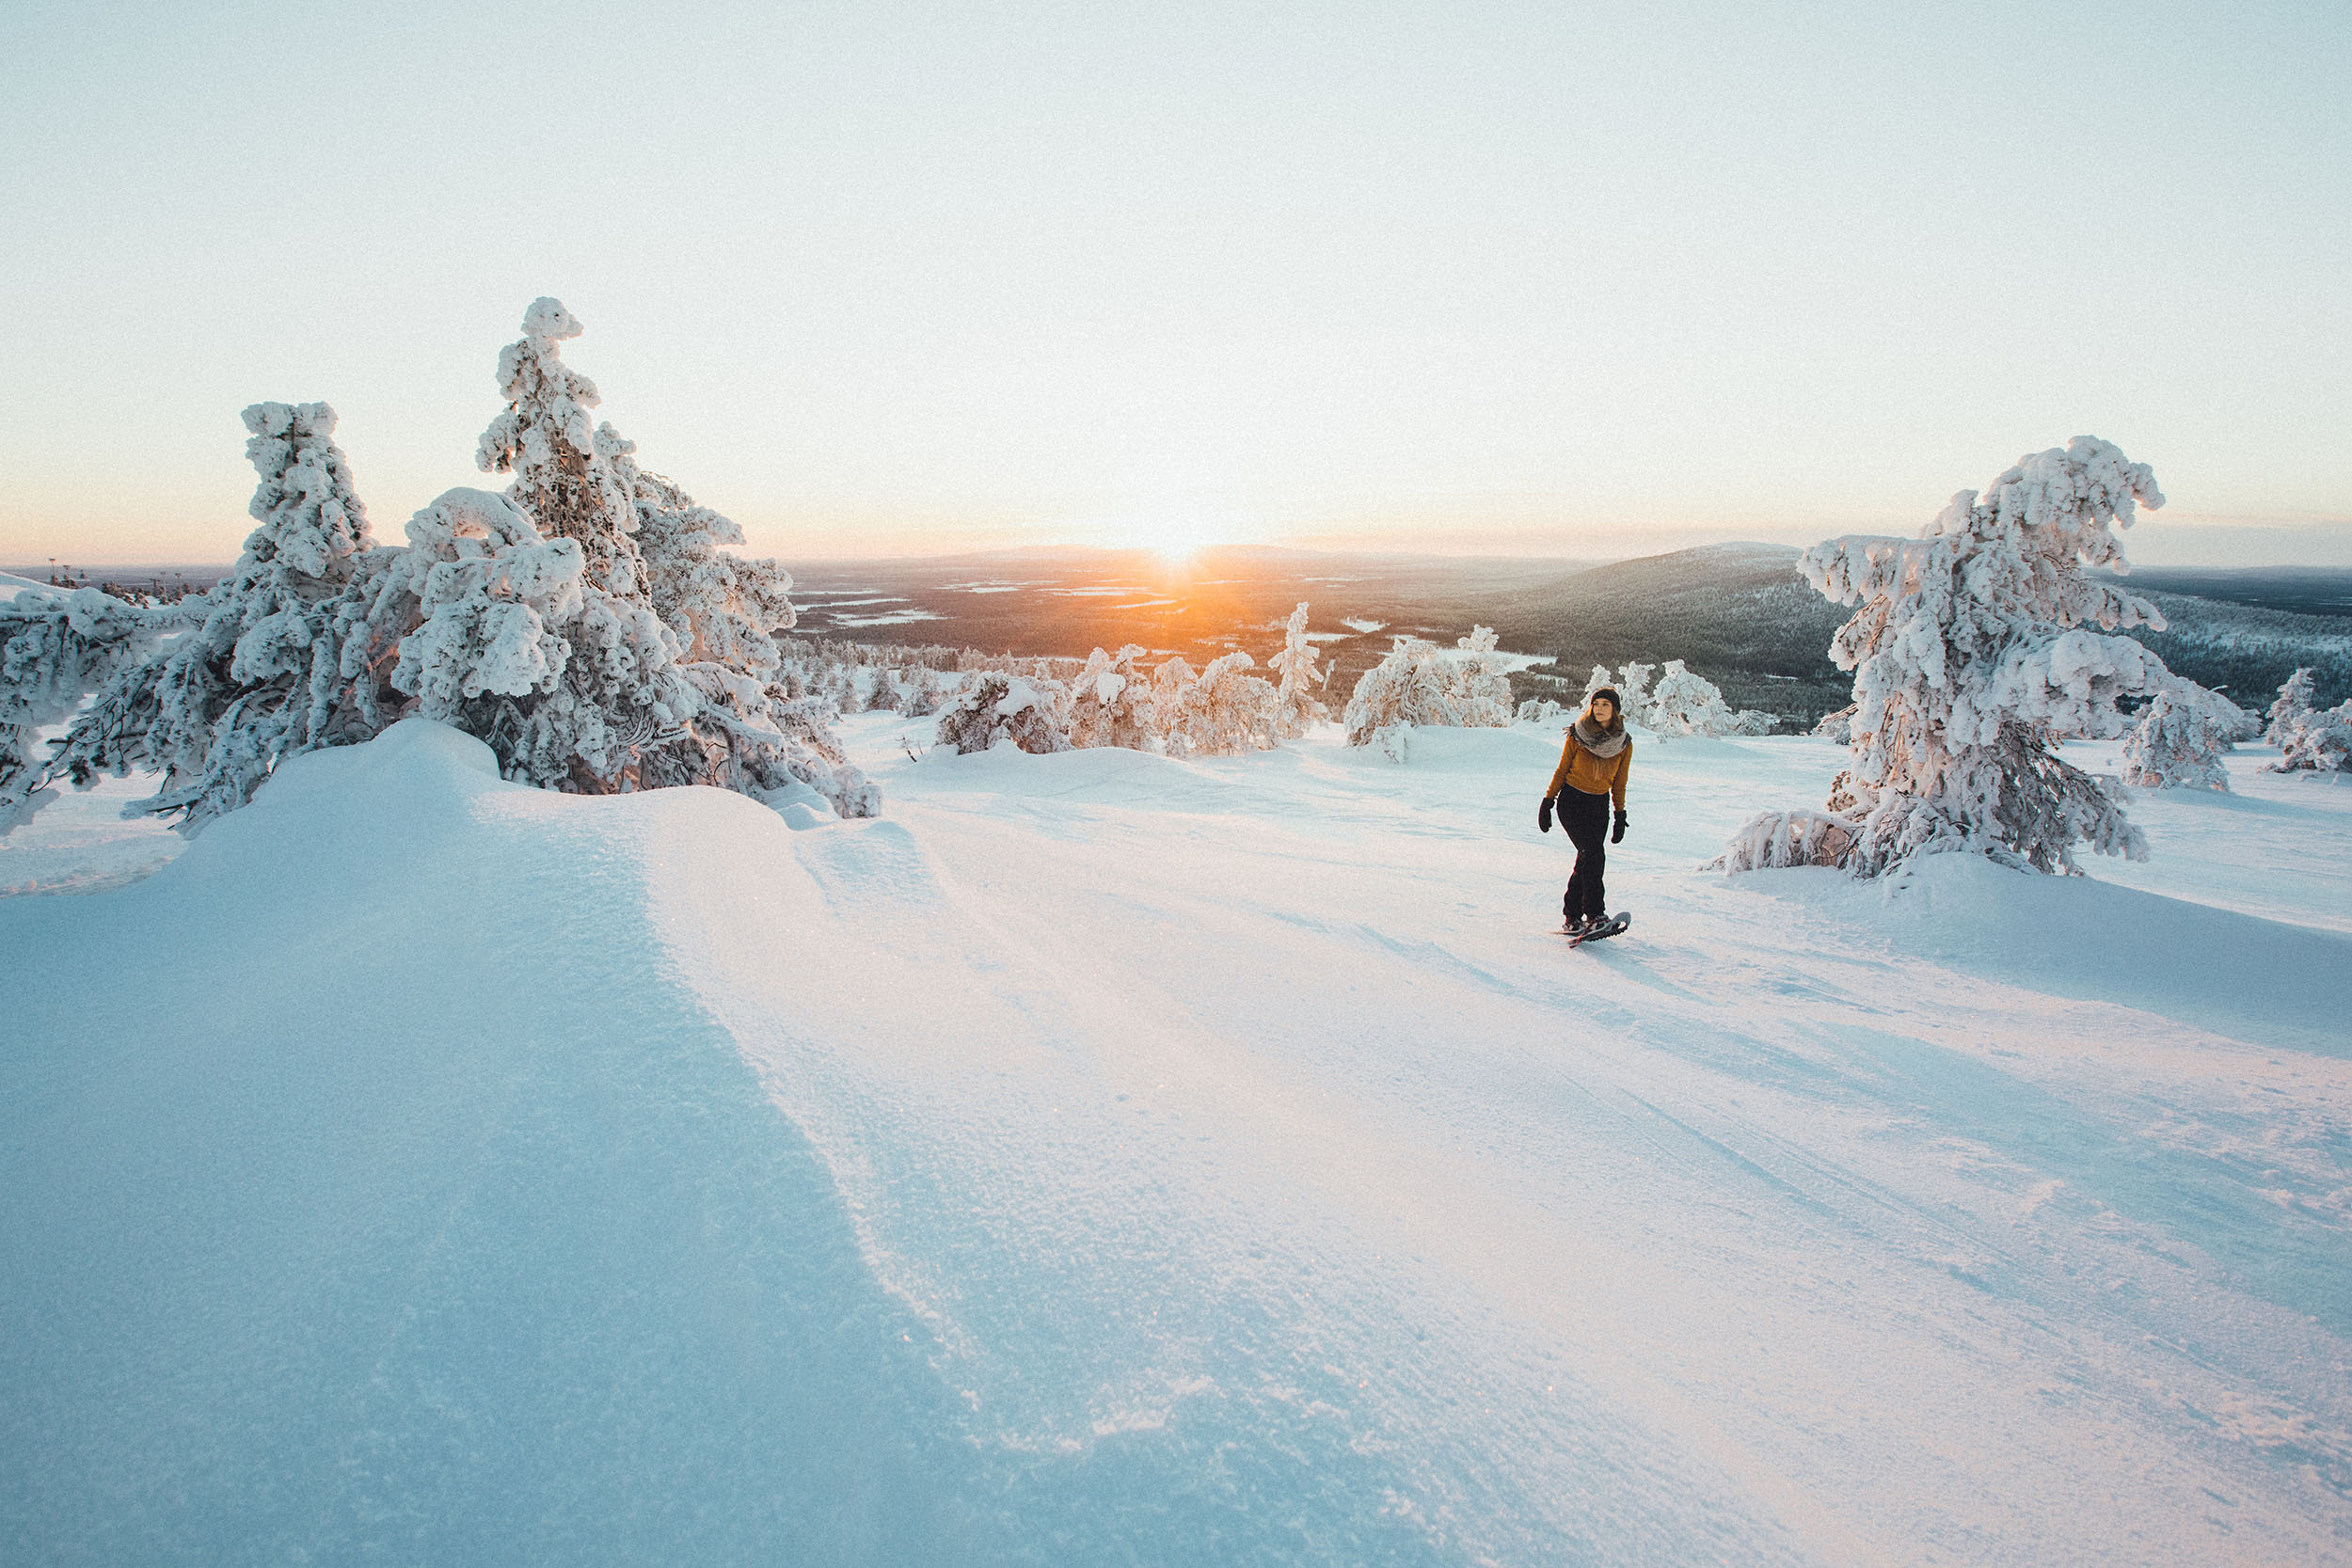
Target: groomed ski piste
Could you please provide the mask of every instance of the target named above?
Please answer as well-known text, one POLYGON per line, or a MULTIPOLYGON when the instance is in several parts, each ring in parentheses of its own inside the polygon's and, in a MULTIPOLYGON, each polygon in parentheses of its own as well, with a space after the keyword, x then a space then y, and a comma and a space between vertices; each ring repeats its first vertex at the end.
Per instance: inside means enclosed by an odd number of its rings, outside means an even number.
POLYGON ((1552 931, 1571 853, 1533 823, 1558 729, 1418 730, 1403 767, 1321 731, 1272 753, 1194 762, 1116 750, 921 756, 930 722, 871 713, 841 730, 888 800, 882 818, 845 822, 701 788, 583 800, 503 784, 478 742, 414 719, 364 746, 302 756, 191 845, 112 816, 132 784, 61 801, 0 852, 0 1557, 22 1562, 2314 1564, 2352 1558, 2352 790, 2230 757, 2232 794, 2134 795, 2154 858, 2063 879, 1934 858, 1892 890, 1820 869, 1724 877, 1696 869, 1753 810, 1820 802, 1844 753, 1818 739, 1636 740, 1628 839, 1610 853, 1609 895, 1633 930, 1578 952, 1552 931))

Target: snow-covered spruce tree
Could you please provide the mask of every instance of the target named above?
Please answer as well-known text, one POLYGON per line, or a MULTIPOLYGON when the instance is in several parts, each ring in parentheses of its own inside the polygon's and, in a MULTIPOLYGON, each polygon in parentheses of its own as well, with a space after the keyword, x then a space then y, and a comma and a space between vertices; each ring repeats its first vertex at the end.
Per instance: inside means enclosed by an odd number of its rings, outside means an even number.
POLYGON ((1073 748, 1110 747, 1147 751, 1154 735, 1151 682, 1136 670, 1135 661, 1146 653, 1140 645, 1125 644, 1112 654, 1097 646, 1073 686, 1069 739, 1073 748))
POLYGON ((1498 727, 1511 723, 1513 711, 1508 675, 1502 658, 1497 655, 1498 634, 1490 627, 1474 626, 1470 634, 1456 641, 1457 655, 1450 661, 1457 689, 1455 723, 1476 727, 1498 727))
POLYGON ((2352 699, 2330 710, 2307 710, 2288 716, 2280 732, 2280 757, 2265 770, 2278 772, 2311 771, 2323 773, 2352 771, 2352 699))
MULTIPOLYGON (((1512 722, 1508 680, 1495 653, 1496 634, 1488 627, 1477 626, 1450 653, 1422 639, 1400 636, 1390 655, 1358 680, 1343 717, 1349 746, 1369 745, 1381 731, 1400 725, 1501 726, 1512 722)), ((1397 744, 1382 742, 1393 758, 1399 752, 1397 744)))
POLYGON ((1295 739, 1304 736, 1312 724, 1328 719, 1328 710, 1313 691, 1327 683, 1329 671, 1319 668, 1318 654, 1308 634, 1309 604, 1300 602, 1286 622, 1284 647, 1268 661, 1277 680, 1277 710, 1272 732, 1277 739, 1295 739))
POLYGON ((1400 726, 1458 723, 1450 676, 1437 645, 1420 638, 1398 636, 1391 653, 1359 678, 1343 716, 1348 746, 1371 745, 1379 732, 1400 726))
POLYGON ((2185 786, 2227 791, 2229 787, 2221 754, 2229 743, 2211 717, 2192 701, 2168 690, 2157 692, 2143 709, 2126 739, 2122 754, 2122 781, 2127 784, 2153 789, 2185 786))
POLYGON ((483 435, 476 459, 485 470, 515 475, 506 498, 530 516, 543 539, 573 541, 584 559, 579 600, 552 629, 570 653, 554 684, 520 696, 487 692, 461 724, 492 743, 511 775, 545 786, 593 794, 702 782, 769 799, 806 785, 846 817, 873 815, 880 791, 850 764, 831 727, 840 705, 795 691, 781 676, 775 636, 794 625, 789 577, 772 561, 741 558, 723 547, 743 542, 739 526, 635 461, 636 447, 608 423, 590 428, 597 389, 562 360, 560 343, 581 333, 580 324, 555 299, 539 298, 525 314, 522 339, 502 352, 498 379, 509 404, 483 435))
POLYGON ((1072 750, 1068 735, 1055 722, 1053 696, 1032 678, 988 672, 979 674, 940 710, 935 745, 964 755, 986 751, 1007 738, 1025 752, 1046 754, 1072 750))
POLYGON ((1737 721, 1716 686, 1688 670, 1680 658, 1667 660, 1654 690, 1649 693, 1644 723, 1661 736, 1717 736, 1733 733, 1737 721))
POLYGON ((2311 667, 2298 667, 2280 688, 2267 713, 2263 737, 2269 745, 2283 746, 2287 736, 2295 726, 2316 710, 2316 691, 2315 670, 2311 667))
POLYGON ((397 636, 406 610, 381 581, 398 552, 373 549, 345 457, 332 440, 337 416, 326 404, 262 403, 245 409, 248 456, 260 478, 249 510, 258 522, 230 577, 183 607, 201 619, 145 663, 119 671, 72 726, 54 766, 86 787, 99 773, 162 772, 159 792, 135 810, 175 817, 188 834, 246 801, 281 758, 314 749, 370 737, 383 723, 370 648, 397 636))
MULTIPOLYGON (((2045 871, 2073 871, 2072 845, 2139 858, 2147 851, 2109 785, 2064 761, 2055 748, 2066 736, 2114 735, 2120 727, 2119 698, 2157 689, 2171 678, 2158 658, 2117 628, 2165 624, 2153 606, 2084 570, 2123 564, 2114 527, 2129 527, 2137 506, 2163 504, 2152 472, 2106 442, 2090 436, 2020 460, 1983 493, 1962 491, 1916 541, 1848 537, 1819 544, 1804 559, 1808 578, 1829 598, 1860 607, 1831 643, 1834 660, 1855 673, 1852 763, 1833 786, 1829 813, 1853 835, 1845 863, 1859 875, 1880 875, 1917 854, 1960 849, 2045 871)), ((1756 818, 1722 863, 1734 871, 1773 862, 1753 858, 1756 842, 1776 842, 1756 818)), ((1796 813, 1778 815, 1788 840, 1796 813)))
POLYGON ((1517 721, 1522 722, 1549 723, 1559 721, 1569 717, 1569 712, 1555 700, 1549 698, 1538 699, 1531 698, 1521 703, 1517 712, 1517 721))
POLYGON ((70 720, 90 693, 108 684, 123 670, 144 664, 160 635, 183 625, 172 608, 132 605, 90 587, 56 591, 29 589, 0 604, 0 835, 29 818, 56 793, 45 785, 55 774, 49 756, 36 754, 39 729, 70 720))
POLYGON ((1198 676, 1187 661, 1180 656, 1172 656, 1154 668, 1151 687, 1153 736, 1167 755, 1181 757, 1187 754, 1188 741, 1182 717, 1198 676))
POLYGON ((1651 681, 1656 672, 1656 666, 1637 661, 1628 661, 1615 683, 1622 701, 1621 711, 1628 723, 1647 727, 1650 723, 1650 712, 1652 705, 1651 681))
POLYGON ((1607 666, 1597 664, 1593 668, 1579 704, 1579 713, 1588 708, 1595 695, 1603 689, 1618 689, 1622 698, 1622 689, 1617 688, 1614 678, 1607 666))
POLYGON ((1182 754, 1230 755, 1271 748, 1277 744, 1274 730, 1279 707, 1276 688, 1264 679, 1248 673, 1256 661, 1246 651, 1234 650, 1212 661, 1189 686, 1172 721, 1163 721, 1170 736, 1182 731, 1182 754))

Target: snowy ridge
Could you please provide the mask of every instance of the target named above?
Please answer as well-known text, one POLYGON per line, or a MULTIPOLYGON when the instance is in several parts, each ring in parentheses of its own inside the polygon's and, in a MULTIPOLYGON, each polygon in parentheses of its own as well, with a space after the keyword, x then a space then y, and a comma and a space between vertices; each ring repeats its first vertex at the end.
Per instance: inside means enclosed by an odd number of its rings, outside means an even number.
MULTIPOLYGON (((35 1560, 727 1560, 792 1550, 815 1561, 1821 1562, 2340 1561, 2352 1483, 2346 1125, 2352 1069, 2323 1030, 2352 1003, 2344 935, 2081 879, 1973 880, 1932 862, 1896 895, 1798 872, 1725 880, 1691 872, 1756 799, 1820 790, 1843 753, 1805 739, 1638 742, 1612 901, 1642 911, 1633 937, 1571 955, 1549 930, 1567 855, 1527 822, 1559 741, 1532 728, 1418 731, 1406 768, 1345 749, 1328 728, 1275 752, 1200 763, 1116 750, 902 758, 897 715, 864 714, 843 732, 894 801, 889 817, 809 827, 719 790, 566 798, 501 784, 479 744, 415 721, 365 746, 299 757, 153 879, 90 898, 0 900, 0 947, 29 957, 0 1059, 0 1522, 35 1560), (2233 937, 2225 1005, 2163 970, 2170 940, 2212 947, 2233 937), (1995 935, 2016 923, 2086 937, 2023 958, 1995 935), (2151 917, 2168 944, 2108 975, 2151 917)), ((2152 809, 2150 878, 2271 810, 2306 891, 2342 916, 2345 792, 2244 771, 2223 796, 2152 809)))

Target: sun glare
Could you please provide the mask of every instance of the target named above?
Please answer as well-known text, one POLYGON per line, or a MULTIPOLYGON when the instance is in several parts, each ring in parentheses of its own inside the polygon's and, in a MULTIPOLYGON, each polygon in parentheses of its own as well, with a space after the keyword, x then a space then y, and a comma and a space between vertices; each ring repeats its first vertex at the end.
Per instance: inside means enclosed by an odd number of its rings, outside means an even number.
POLYGON ((1224 520, 1203 511, 1168 506, 1136 513, 1120 519, 1108 531, 1131 547, 1149 551, 1169 567, 1189 565, 1203 552, 1218 545, 1232 542, 1232 531, 1224 520))

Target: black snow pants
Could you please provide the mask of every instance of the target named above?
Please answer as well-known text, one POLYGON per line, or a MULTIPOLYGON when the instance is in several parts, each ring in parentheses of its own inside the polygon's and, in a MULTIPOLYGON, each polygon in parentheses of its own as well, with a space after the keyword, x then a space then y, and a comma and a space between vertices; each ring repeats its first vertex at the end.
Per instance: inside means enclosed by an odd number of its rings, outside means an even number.
POLYGON ((1603 879, 1611 811, 1611 795, 1590 794, 1568 784, 1561 787, 1557 803, 1559 822, 1577 850, 1577 859, 1564 896, 1564 915, 1567 921, 1600 918, 1606 911, 1603 879))

